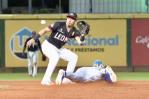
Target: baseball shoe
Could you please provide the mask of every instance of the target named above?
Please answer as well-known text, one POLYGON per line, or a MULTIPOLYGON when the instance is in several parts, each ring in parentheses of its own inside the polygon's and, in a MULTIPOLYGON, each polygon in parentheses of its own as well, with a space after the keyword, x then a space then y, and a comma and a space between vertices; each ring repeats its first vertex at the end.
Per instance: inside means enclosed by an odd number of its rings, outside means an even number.
POLYGON ((37 75, 38 74, 33 74, 32 77, 36 77, 37 75))
POLYGON ((107 66, 105 69, 105 73, 104 80, 106 80, 106 81, 114 83, 117 82, 117 76, 116 75, 110 66, 107 66))
POLYGON ((27 74, 31 77, 32 77, 32 74, 27 74))
POLYGON ((61 85, 64 78, 64 73, 66 72, 62 69, 60 69, 57 76, 56 81, 55 81, 57 85, 61 85))
POLYGON ((41 85, 47 86, 51 86, 54 85, 54 82, 43 82, 42 80, 41 85))

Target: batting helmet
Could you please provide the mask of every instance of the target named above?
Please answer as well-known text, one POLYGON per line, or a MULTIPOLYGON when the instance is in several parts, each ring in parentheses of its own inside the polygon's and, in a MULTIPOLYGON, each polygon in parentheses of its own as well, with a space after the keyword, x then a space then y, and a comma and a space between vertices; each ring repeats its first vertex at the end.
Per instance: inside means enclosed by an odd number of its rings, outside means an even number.
POLYGON ((102 62, 101 60, 94 60, 93 65, 96 65, 98 66, 103 63, 102 62))
POLYGON ((71 18, 75 20, 77 19, 77 14, 72 12, 68 14, 67 17, 71 18))
POLYGON ((105 67, 103 66, 105 65, 103 65, 101 60, 95 60, 93 63, 93 67, 97 67, 99 70, 105 67))

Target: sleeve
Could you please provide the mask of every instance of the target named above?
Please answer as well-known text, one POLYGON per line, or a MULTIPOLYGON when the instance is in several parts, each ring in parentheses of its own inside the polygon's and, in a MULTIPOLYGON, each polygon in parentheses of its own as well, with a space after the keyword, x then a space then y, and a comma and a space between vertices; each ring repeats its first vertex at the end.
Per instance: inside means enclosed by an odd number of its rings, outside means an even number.
POLYGON ((31 38, 27 38, 24 44, 23 50, 23 54, 25 52, 27 43, 31 38))
POLYGON ((42 52, 41 43, 39 39, 37 43, 38 45, 38 47, 42 55, 43 55, 43 50, 42 52))
POLYGON ((41 44, 39 40, 37 41, 38 47, 41 51, 41 44))

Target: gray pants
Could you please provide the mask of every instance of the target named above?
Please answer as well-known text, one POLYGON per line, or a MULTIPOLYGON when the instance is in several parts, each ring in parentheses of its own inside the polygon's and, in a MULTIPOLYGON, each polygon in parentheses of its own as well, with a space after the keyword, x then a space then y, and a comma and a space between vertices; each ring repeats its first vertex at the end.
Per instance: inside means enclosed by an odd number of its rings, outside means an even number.
POLYGON ((29 75, 34 77, 35 76, 37 75, 37 60, 38 52, 37 51, 33 52, 32 51, 28 51, 27 56, 28 54, 28 73, 29 75))

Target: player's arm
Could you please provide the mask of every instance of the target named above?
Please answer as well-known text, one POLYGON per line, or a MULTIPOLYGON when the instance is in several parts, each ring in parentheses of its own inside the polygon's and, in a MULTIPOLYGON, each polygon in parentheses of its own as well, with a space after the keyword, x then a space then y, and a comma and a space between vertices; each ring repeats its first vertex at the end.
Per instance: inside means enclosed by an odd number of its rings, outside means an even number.
POLYGON ((30 38, 26 39, 25 44, 24 42, 23 53, 24 53, 26 49, 26 47, 27 43, 29 39, 30 38))
POLYGON ((42 49, 41 48, 41 44, 39 40, 38 40, 37 44, 38 42, 38 47, 42 55, 44 55, 42 49))
POLYGON ((52 31, 52 27, 51 29, 52 25, 48 26, 50 27, 46 27, 39 31, 32 39, 27 42, 27 45, 28 47, 35 44, 36 39, 37 40, 42 36, 48 32, 51 32, 52 31))
POLYGON ((75 39, 79 45, 85 45, 85 38, 84 34, 81 34, 80 31, 77 30, 75 35, 75 39))
POLYGON ((84 39, 82 40, 81 36, 76 36, 75 38, 79 45, 84 45, 85 44, 84 39))
POLYGON ((37 45, 38 43, 38 47, 42 55, 42 61, 45 61, 46 59, 46 57, 43 53, 42 49, 41 48, 41 44, 39 40, 38 39, 37 45))
POLYGON ((52 32, 54 25, 55 24, 53 24, 49 25, 48 27, 46 27, 39 31, 37 35, 40 35, 41 36, 47 33, 48 32, 52 32))
POLYGON ((45 27, 45 28, 39 31, 37 35, 40 35, 41 36, 47 33, 47 32, 51 32, 52 30, 50 25, 49 27, 45 27))
POLYGON ((39 40, 38 39, 37 45, 38 43, 38 47, 41 53, 43 54, 41 47, 41 44, 39 40))

